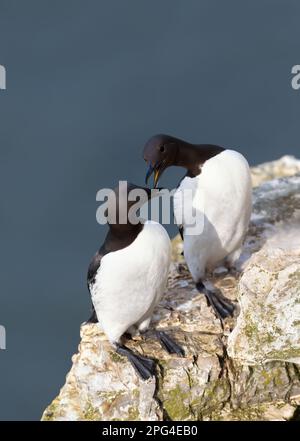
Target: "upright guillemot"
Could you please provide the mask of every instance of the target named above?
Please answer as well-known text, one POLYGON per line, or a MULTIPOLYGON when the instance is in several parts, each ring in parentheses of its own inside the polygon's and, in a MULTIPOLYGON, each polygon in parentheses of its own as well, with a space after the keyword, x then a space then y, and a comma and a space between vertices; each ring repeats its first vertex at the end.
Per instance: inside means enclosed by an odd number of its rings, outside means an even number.
POLYGON ((238 152, 214 145, 204 144, 195 145, 167 135, 156 135, 147 142, 144 148, 144 159, 148 162, 149 166, 146 176, 146 184, 150 176, 154 173, 154 188, 165 169, 170 166, 182 166, 188 171, 179 184, 174 196, 174 211, 175 219, 182 219, 182 225, 179 225, 179 230, 184 243, 184 255, 189 269, 199 291, 203 293, 220 319, 233 314, 234 306, 220 293, 205 286, 205 270, 214 267, 225 259, 231 266, 239 256, 250 218, 252 203, 251 178, 248 164, 245 158, 238 152), (192 207, 201 214, 203 223, 202 230, 199 234, 188 234, 185 230, 189 221, 187 210, 191 208, 182 203, 186 188, 192 192, 192 207))
MULTIPOLYGON (((119 354, 126 356, 142 379, 147 379, 155 373, 155 361, 134 353, 122 343, 123 334, 134 334, 138 332, 145 334, 149 326, 153 311, 160 299, 166 286, 170 263, 171 247, 169 236, 163 226, 156 222, 151 221, 132 223, 128 214, 134 202, 128 200, 129 191, 143 188, 123 182, 122 186, 115 189, 112 197, 108 199, 108 207, 111 214, 108 218, 109 231, 103 244, 93 258, 89 266, 87 279, 94 309, 90 322, 98 322, 111 343, 119 354), (127 217, 124 223, 119 220, 120 211, 125 209, 127 217)), ((183 354, 182 349, 163 332, 159 331, 156 334, 164 348, 171 353, 183 354)), ((151 190, 145 188, 146 193, 145 202, 151 197, 151 190)))

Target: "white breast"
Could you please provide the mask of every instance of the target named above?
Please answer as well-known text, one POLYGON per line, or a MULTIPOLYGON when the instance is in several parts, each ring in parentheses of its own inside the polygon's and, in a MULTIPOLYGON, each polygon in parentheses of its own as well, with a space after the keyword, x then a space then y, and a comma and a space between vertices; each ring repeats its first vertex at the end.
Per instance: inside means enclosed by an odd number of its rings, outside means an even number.
POLYGON ((248 227, 252 208, 251 195, 252 195, 250 170, 246 159, 238 152, 231 150, 226 150, 205 162, 200 175, 194 178, 185 177, 174 197, 174 212, 177 220, 182 212, 182 223, 185 229, 184 238, 184 255, 190 270, 195 280, 202 278, 207 267, 213 266, 240 248, 248 227), (186 228, 191 222, 191 206, 182 207, 182 191, 187 188, 193 191, 192 205, 198 216, 201 228, 197 233, 193 235, 193 230, 186 228))
POLYGON ((118 251, 107 254, 102 258, 100 268, 96 276, 95 284, 91 288, 92 300, 101 326, 111 342, 118 342, 120 337, 132 326, 143 322, 151 317, 153 309, 158 302, 166 286, 170 263, 171 253, 171 246, 169 237, 165 229, 159 223, 148 221, 141 232, 130 246, 118 251))

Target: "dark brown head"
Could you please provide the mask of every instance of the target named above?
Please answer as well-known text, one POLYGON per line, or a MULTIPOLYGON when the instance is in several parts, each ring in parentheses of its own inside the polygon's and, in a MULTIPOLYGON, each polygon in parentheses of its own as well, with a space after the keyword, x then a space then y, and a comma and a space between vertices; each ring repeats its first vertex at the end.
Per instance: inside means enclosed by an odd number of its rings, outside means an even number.
POLYGON ((114 251, 121 249, 128 246, 132 243, 143 228, 143 221, 139 216, 139 209, 152 197, 159 194, 159 190, 152 190, 129 183, 125 181, 120 181, 118 187, 110 191, 108 195, 104 195, 107 199, 101 207, 101 217, 102 213, 108 224, 109 228, 105 241, 101 248, 101 251, 105 250, 105 252, 114 251))
POLYGON ((154 174, 154 188, 156 188, 159 178, 162 174, 165 169, 170 166, 176 164, 176 158, 178 150, 178 147, 181 141, 173 137, 167 135, 159 134, 161 135, 156 135, 149 139, 145 145, 143 155, 144 159, 148 164, 148 170, 146 176, 146 185, 149 179, 152 174, 154 174))
POLYGON ((150 175, 154 174, 154 179, 153 186, 155 189, 160 177, 166 168, 170 166, 180 166, 185 168, 188 172, 189 176, 195 176, 201 172, 200 168, 206 160, 214 156, 224 150, 224 148, 215 145, 203 144, 198 145, 189 143, 180 139, 167 135, 159 134, 161 135, 156 135, 149 139, 145 145, 143 155, 144 159, 148 164, 148 169, 145 180, 147 185, 150 175))
POLYGON ((107 197, 107 201, 101 207, 110 229, 115 234, 122 235, 126 235, 133 231, 140 231, 141 227, 144 222, 144 220, 139 217, 140 208, 152 198, 159 195, 159 189, 151 190, 148 188, 135 185, 126 181, 120 181, 118 186, 113 191, 112 189, 107 197))

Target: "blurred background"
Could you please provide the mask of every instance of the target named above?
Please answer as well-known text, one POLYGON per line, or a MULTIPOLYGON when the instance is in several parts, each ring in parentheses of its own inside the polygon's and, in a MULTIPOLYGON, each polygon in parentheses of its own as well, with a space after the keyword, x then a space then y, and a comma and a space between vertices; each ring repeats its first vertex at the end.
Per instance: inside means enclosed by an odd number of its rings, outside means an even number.
MULTIPOLYGON (((0 352, 0 419, 39 419, 44 409, 57 394, 71 365, 71 358, 79 342, 79 325, 89 316, 90 302, 86 284, 86 271, 91 257, 103 240, 107 229, 96 224, 96 193, 100 188, 114 186, 121 178, 143 184, 146 167, 142 159, 142 148, 147 138, 157 133, 168 133, 196 143, 214 143, 240 150, 252 164, 275 159, 286 154, 300 155, 299 144, 300 92, 291 88, 291 67, 300 63, 299 45, 300 39, 300 3, 296 0, 259 0, 248 2, 237 0, 163 0, 113 0, 109 1, 91 0, 0 0, 0 62, 7 70, 7 91, 0 90, 0 189, 1 255, 0 324, 7 328, 7 349, 0 352)), ((169 169, 160 184, 173 188, 183 174, 183 169, 169 169)), ((171 236, 176 229, 169 228, 171 236)))

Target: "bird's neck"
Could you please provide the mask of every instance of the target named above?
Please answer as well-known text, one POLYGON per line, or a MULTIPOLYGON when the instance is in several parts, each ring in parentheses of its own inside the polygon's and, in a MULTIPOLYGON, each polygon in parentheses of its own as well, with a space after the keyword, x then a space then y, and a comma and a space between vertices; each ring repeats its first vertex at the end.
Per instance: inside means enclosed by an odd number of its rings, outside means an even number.
POLYGON ((205 162, 207 160, 220 153, 225 149, 219 146, 206 144, 190 144, 183 141, 178 147, 178 149, 176 157, 176 161, 175 165, 182 167, 186 169, 189 176, 193 177, 199 175, 201 172, 201 167, 205 162))
POLYGON ((118 224, 109 226, 109 230, 104 243, 106 251, 111 252, 119 250, 124 248, 130 245, 136 238, 143 228, 143 224, 139 223, 136 225, 120 225, 118 224))

